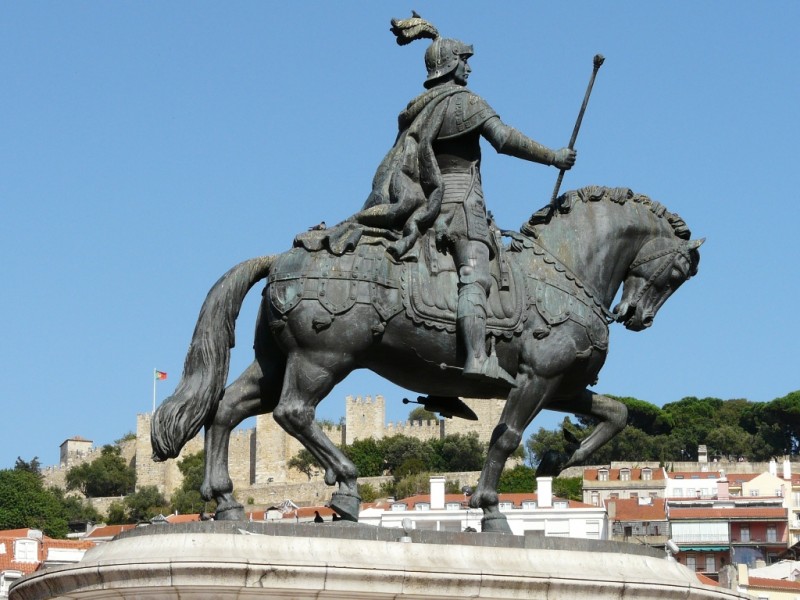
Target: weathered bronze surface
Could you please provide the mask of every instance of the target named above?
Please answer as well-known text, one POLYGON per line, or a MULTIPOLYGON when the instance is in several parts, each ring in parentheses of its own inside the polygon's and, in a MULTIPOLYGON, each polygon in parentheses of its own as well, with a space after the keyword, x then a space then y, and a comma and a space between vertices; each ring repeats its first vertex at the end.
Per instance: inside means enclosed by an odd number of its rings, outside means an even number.
POLYGON ((657 202, 624 188, 589 187, 563 194, 534 215, 517 231, 498 231, 485 208, 480 179, 480 137, 485 137, 499 152, 568 170, 575 161, 572 148, 552 151, 502 123, 488 104, 465 88, 472 46, 439 36, 433 26, 416 16, 392 23, 399 44, 425 36, 434 39, 426 54, 427 89, 401 113, 398 139, 377 170, 372 191, 362 210, 346 221, 328 229, 322 224, 296 237, 294 248, 282 254, 248 260, 228 271, 211 290, 200 313, 180 384, 154 415, 152 433, 154 456, 161 460, 177 456, 184 444, 205 426, 206 474, 201 493, 218 502, 217 519, 241 519, 245 513, 233 496, 226 458, 230 433, 244 418, 268 412, 310 451, 325 469, 325 482, 338 485, 330 505, 346 519, 357 520, 359 503, 355 467, 313 421, 317 404, 354 369, 367 368, 408 389, 425 394, 444 412, 463 413, 458 396, 508 399, 492 437, 485 466, 469 504, 484 511, 483 531, 510 531, 498 507, 496 487, 507 457, 517 448, 529 423, 544 408, 593 416, 600 425, 566 457, 549 457, 541 470, 553 473, 581 462, 626 425, 626 407, 587 388, 594 383, 607 355, 609 322, 618 321, 634 331, 648 327, 667 298, 698 270, 700 240, 692 241, 685 223, 657 202), (254 362, 226 389, 235 318, 250 287, 267 279, 256 332, 254 362), (622 301, 612 312, 610 306, 621 285, 622 301))

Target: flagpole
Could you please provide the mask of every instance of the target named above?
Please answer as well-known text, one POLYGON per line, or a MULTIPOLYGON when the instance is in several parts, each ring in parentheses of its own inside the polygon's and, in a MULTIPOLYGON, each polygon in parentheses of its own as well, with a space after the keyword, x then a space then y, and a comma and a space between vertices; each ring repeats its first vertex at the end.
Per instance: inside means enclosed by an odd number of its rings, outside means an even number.
POLYGON ((153 397, 152 412, 154 415, 156 404, 156 388, 157 382, 156 371, 157 371, 154 367, 153 372, 153 397))

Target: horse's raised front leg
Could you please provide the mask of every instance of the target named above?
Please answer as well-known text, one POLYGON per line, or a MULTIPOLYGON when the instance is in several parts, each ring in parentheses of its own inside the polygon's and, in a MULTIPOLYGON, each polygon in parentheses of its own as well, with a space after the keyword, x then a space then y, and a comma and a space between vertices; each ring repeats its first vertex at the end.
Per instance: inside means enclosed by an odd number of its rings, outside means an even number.
POLYGON ((217 504, 215 520, 243 520, 245 516, 243 507, 233 496, 233 485, 229 475, 228 460, 229 441, 232 430, 246 418, 272 410, 277 399, 277 395, 273 398, 272 407, 268 399, 262 401, 263 372, 258 362, 254 361, 239 377, 235 382, 228 386, 212 420, 206 427, 205 446, 205 478, 201 488, 201 494, 207 500, 215 500, 217 504))
POLYGON ((558 410, 578 414, 595 417, 600 421, 591 434, 584 439, 562 468, 583 464, 590 456, 596 450, 624 429, 627 423, 627 407, 619 401, 595 393, 587 388, 571 402, 566 402, 558 406, 558 410))
POLYGON ((289 356, 280 401, 274 411, 274 419, 285 431, 297 439, 317 460, 325 471, 325 482, 329 485, 339 484, 339 490, 333 494, 330 505, 343 519, 357 522, 360 499, 357 492, 356 467, 327 437, 315 421, 315 407, 351 369, 350 363, 341 353, 317 352, 307 354, 296 353, 289 356))
POLYGON ((508 458, 517 448, 521 442, 525 429, 540 411, 560 382, 560 377, 548 379, 533 375, 529 369, 521 368, 517 378, 517 387, 509 395, 499 423, 495 428, 490 441, 486 460, 476 489, 470 499, 470 507, 483 509, 482 531, 512 533, 505 517, 499 510, 497 488, 500 476, 508 458))

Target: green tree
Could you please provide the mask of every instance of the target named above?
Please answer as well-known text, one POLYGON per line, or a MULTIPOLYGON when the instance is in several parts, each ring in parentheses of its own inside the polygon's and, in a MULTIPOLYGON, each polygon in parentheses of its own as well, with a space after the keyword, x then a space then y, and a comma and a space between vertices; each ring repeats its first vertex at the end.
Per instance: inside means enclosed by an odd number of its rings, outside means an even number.
POLYGON ((422 406, 419 406, 410 411, 408 418, 409 421, 434 421, 438 420, 437 414, 427 410, 422 406))
POLYGON ((430 449, 430 458, 428 462, 431 469, 437 472, 456 472, 481 470, 486 458, 486 444, 481 442, 476 431, 465 435, 459 434, 448 435, 441 439, 428 440, 427 444, 430 449))
POLYGON ((535 470, 525 465, 517 465, 512 468, 507 468, 503 470, 499 479, 497 491, 503 493, 523 493, 536 491, 536 485, 535 470))
POLYGON ((102 448, 100 457, 89 463, 84 463, 68 470, 66 477, 67 490, 78 490, 88 497, 122 496, 133 491, 135 484, 135 471, 122 459, 120 447, 107 445, 102 448))
POLYGON ((423 465, 428 465, 430 457, 430 449, 421 441, 417 439, 400 435, 396 435, 388 438, 384 438, 380 443, 385 461, 385 467, 391 474, 396 475, 395 471, 407 461, 414 459, 421 461, 423 465))
POLYGON ((583 482, 581 477, 558 477, 553 480, 553 494, 558 497, 570 500, 582 501, 582 486, 583 482))
POLYGON ((287 465, 289 468, 293 468, 307 475, 309 481, 315 471, 321 469, 321 467, 314 456, 305 448, 303 448, 294 456, 288 461, 287 465))
POLYGON ((109 506, 107 517, 106 517, 108 524, 115 525, 124 524, 129 522, 126 506, 122 501, 113 501, 109 506))
MULTIPOLYGON (((525 441, 525 445, 528 455, 528 462, 530 467, 537 467, 549 450, 553 450, 562 454, 567 454, 568 448, 568 443, 564 436, 563 431, 553 430, 547 430, 541 427, 525 441)), ((562 427, 571 431, 575 428, 568 416, 562 422, 562 427)))
POLYGON ((65 494, 63 489, 56 487, 50 487, 49 491, 58 499, 64 510, 65 518, 70 522, 90 521, 96 523, 101 521, 102 517, 98 511, 87 501, 78 496, 65 494))
POLYGON ((356 440, 350 445, 343 448, 344 453, 356 466, 357 472, 360 477, 369 477, 382 475, 384 470, 384 460, 382 447, 375 439, 371 438, 356 440))
POLYGON ((717 427, 709 432, 706 441, 709 452, 714 456, 721 456, 727 459, 735 460, 740 456, 750 456, 753 448, 753 436, 737 425, 724 424, 717 427))
POLYGON ((128 522, 139 522, 148 520, 159 514, 169 513, 169 508, 168 503, 156 486, 144 486, 136 492, 125 497, 124 502, 127 512, 127 518, 128 522))
POLYGON ((365 483, 358 484, 358 493, 361 498, 362 502, 374 502, 378 497, 378 493, 376 489, 369 483, 365 482, 365 483))
POLYGON ((181 486, 173 492, 170 500, 171 510, 184 514, 189 514, 212 510, 216 507, 216 503, 212 501, 210 505, 202 498, 200 491, 205 475, 205 461, 204 450, 196 453, 187 455, 178 462, 178 467, 183 476, 181 486))
POLYGON ((37 475, 41 475, 41 464, 38 458, 38 456, 34 456, 30 461, 24 461, 21 457, 17 457, 14 468, 16 470, 20 470, 27 471, 33 473, 37 475))
POLYGON ((0 470, 0 530, 5 529, 31 528, 41 530, 50 537, 59 538, 66 537, 68 526, 64 508, 58 498, 51 492, 44 488, 41 477, 37 474, 25 469, 0 470))
POLYGON ((398 481, 395 487, 395 496, 398 500, 416 495, 427 494, 430 492, 430 473, 417 473, 405 477, 398 481))

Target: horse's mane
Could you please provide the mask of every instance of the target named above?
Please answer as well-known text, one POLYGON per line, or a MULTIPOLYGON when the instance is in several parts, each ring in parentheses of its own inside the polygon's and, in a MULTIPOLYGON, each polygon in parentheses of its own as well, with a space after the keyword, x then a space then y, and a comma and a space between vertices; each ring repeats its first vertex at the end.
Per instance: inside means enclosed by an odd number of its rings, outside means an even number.
POLYGON ((520 229, 520 233, 531 238, 538 237, 537 227, 547 225, 556 214, 569 214, 577 201, 590 202, 607 201, 623 205, 628 202, 638 203, 649 208, 653 214, 660 218, 665 218, 672 227, 676 236, 685 240, 690 240, 691 232, 681 217, 675 213, 671 213, 660 203, 645 195, 634 193, 631 189, 618 187, 612 188, 597 186, 588 186, 577 190, 569 191, 558 197, 554 203, 549 204, 536 212, 529 219, 520 229))

